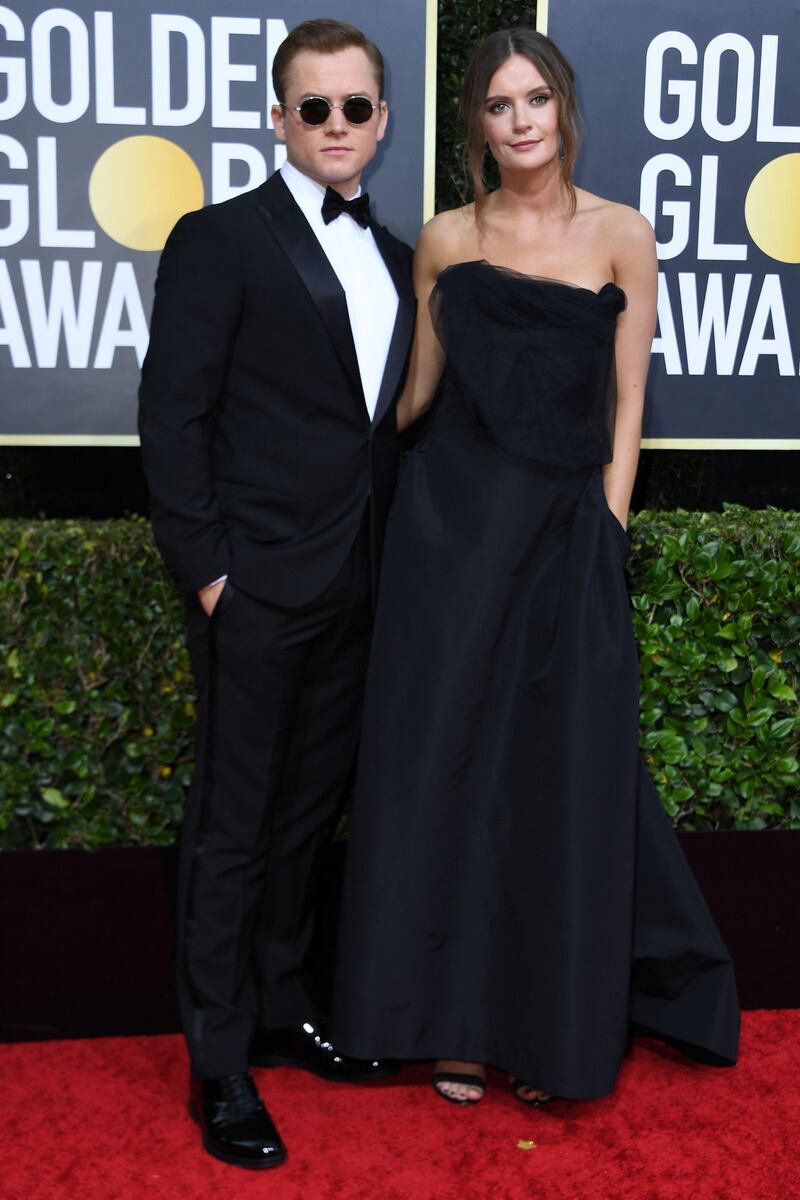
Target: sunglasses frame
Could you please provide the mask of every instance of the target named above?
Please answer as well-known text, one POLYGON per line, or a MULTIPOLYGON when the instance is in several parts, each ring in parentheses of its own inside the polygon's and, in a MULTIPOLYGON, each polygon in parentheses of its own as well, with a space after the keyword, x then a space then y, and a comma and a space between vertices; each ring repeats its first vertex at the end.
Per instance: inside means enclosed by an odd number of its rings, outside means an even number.
POLYGON ((334 109, 340 109, 350 125, 357 127, 361 125, 366 125, 372 117, 372 112, 381 109, 382 100, 376 104, 371 101, 369 97, 362 94, 354 94, 340 104, 333 103, 325 97, 316 95, 306 97, 302 103, 294 106, 279 102, 281 107, 298 113, 303 124, 310 128, 320 128, 326 123, 334 109), (310 101, 322 101, 328 106, 328 115, 319 123, 308 122, 302 116, 302 106, 310 101), (369 103, 372 111, 364 121, 356 122, 350 120, 344 111, 345 107, 352 100, 363 100, 369 103))

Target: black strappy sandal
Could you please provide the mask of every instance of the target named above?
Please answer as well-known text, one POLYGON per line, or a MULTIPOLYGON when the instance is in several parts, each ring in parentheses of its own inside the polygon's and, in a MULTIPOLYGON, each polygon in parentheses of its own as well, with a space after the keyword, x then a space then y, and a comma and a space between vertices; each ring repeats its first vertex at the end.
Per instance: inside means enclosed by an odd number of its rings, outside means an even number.
POLYGON ((444 1072, 434 1072, 432 1076, 432 1084, 437 1095, 452 1103, 464 1106, 474 1105, 480 1102, 486 1089, 487 1083, 486 1078, 473 1074, 446 1071, 444 1072), (442 1083, 449 1083, 482 1089, 482 1095, 479 1099, 459 1098, 447 1095, 436 1085, 442 1083))
POLYGON ((540 1090, 518 1078, 513 1078, 511 1082, 511 1089, 514 1096, 519 1102, 532 1107, 541 1107, 553 1101, 556 1097, 546 1092, 544 1096, 529 1098, 525 1097, 520 1094, 522 1089, 531 1088, 535 1090, 540 1090))

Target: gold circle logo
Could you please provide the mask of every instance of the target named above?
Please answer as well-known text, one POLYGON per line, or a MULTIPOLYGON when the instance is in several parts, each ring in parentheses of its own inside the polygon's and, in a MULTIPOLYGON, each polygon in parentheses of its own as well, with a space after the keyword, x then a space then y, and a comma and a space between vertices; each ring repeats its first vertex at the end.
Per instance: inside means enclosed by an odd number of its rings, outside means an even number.
POLYGON ((745 219, 751 239, 765 254, 778 261, 786 263, 800 263, 800 175, 800 153, 790 153, 779 157, 766 164, 755 176, 748 190, 745 202, 745 219))
POLYGON ((202 207, 204 199, 203 181, 197 166, 189 155, 172 141, 155 136, 143 135, 123 139, 110 146, 97 160, 89 179, 89 201, 96 221, 106 234, 121 245, 139 251, 161 250, 175 222, 187 212, 202 207))

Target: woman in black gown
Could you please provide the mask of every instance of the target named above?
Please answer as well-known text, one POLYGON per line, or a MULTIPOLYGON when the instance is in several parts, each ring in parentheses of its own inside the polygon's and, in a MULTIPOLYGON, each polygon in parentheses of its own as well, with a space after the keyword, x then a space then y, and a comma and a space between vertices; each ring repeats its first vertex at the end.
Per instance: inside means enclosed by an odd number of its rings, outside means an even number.
POLYGON ((398 418, 405 425, 429 404, 444 370, 444 395, 427 434, 406 460, 389 524, 369 679, 345 892, 335 1026, 339 1046, 359 1058, 438 1059, 434 1081, 444 1098, 470 1104, 482 1096, 487 1062, 511 1073, 519 1099, 539 1104, 552 1095, 585 1099, 610 1092, 632 1031, 657 1036, 708 1063, 732 1064, 737 1053, 738 1011, 732 966, 638 753, 638 674, 623 567, 628 545, 625 525, 638 454, 645 379, 655 321, 657 269, 652 228, 637 212, 574 187, 575 107, 572 70, 551 41, 528 29, 490 35, 473 55, 462 98, 478 202, 429 221, 416 250, 419 326, 398 418), (486 143, 500 168, 500 189, 483 195, 480 173, 486 143))

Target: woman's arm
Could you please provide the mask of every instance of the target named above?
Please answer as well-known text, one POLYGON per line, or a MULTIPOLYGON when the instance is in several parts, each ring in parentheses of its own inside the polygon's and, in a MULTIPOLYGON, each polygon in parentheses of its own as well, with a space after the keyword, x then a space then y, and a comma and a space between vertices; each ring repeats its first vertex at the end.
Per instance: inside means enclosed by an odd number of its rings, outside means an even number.
POLYGON ((447 214, 442 214, 427 223, 422 229, 415 252, 413 270, 415 291, 417 299, 417 313, 415 331, 406 378, 397 406, 398 428, 403 430, 423 413, 431 403, 444 368, 445 354, 434 330, 429 307, 430 296, 443 265, 441 227, 447 214))
POLYGON ((625 528, 638 462, 645 386, 655 328, 658 272, 653 229, 642 215, 632 209, 625 208, 615 211, 614 248, 615 283, 626 293, 627 307, 618 320, 615 347, 617 394, 613 452, 613 461, 604 467, 604 487, 608 506, 625 528))

